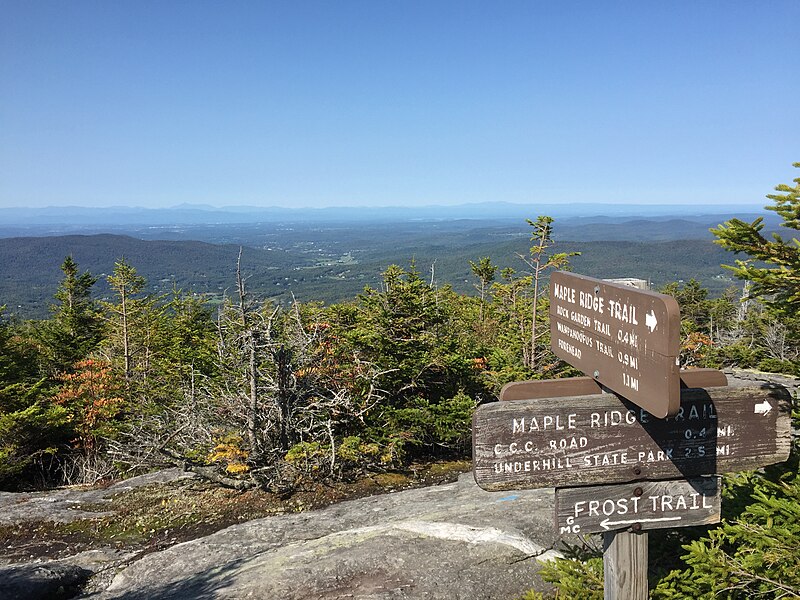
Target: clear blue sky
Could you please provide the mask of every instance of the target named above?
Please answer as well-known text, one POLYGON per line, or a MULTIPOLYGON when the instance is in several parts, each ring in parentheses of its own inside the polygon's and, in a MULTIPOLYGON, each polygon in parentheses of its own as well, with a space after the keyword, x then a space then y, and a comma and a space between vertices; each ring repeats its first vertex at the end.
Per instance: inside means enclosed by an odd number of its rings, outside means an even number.
POLYGON ((482 202, 764 203, 773 186, 799 176, 790 163, 800 160, 800 1, 796 0, 642 2, 484 1, 304 1, 0 0, 0 206, 104 205, 167 206, 185 203, 306 207, 447 204, 482 202))

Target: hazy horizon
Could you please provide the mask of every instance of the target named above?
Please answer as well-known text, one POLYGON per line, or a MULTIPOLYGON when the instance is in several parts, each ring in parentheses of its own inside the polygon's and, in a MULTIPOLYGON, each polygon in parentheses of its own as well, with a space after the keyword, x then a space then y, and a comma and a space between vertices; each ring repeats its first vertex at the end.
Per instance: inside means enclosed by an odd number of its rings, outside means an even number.
POLYGON ((0 206, 0 211, 9 214, 14 213, 23 214, 27 212, 41 214, 51 212, 55 214, 70 210, 91 211, 157 212, 264 213, 272 212, 293 213, 342 212, 363 210, 371 212, 430 211, 439 210, 445 212, 458 209, 490 209, 525 210, 538 209, 574 213, 581 209, 591 210, 590 215, 599 216, 604 208, 624 212, 629 216, 658 214, 661 209, 664 215, 699 214, 707 210, 715 214, 723 214, 742 210, 762 212, 769 200, 762 202, 745 202, 733 204, 705 203, 668 203, 656 204, 636 202, 572 202, 568 203, 546 202, 521 203, 497 201, 438 204, 434 203, 415 206, 393 205, 337 205, 317 207, 302 206, 298 207, 275 205, 264 206, 250 205, 215 205, 184 202, 166 206, 118 205, 94 206, 77 204, 40 206, 0 206))

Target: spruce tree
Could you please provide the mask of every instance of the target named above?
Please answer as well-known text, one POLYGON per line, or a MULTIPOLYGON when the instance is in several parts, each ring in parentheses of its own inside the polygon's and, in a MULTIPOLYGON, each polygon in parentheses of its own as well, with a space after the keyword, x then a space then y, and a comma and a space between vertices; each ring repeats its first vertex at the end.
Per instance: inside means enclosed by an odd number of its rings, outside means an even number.
MULTIPOLYGON (((41 465, 43 456, 55 454, 68 438, 68 428, 66 411, 46 401, 45 380, 38 377, 32 345, 18 334, 17 328, 5 319, 5 306, 0 306, 0 489, 13 489, 17 485, 24 486, 27 474, 36 467, 41 465)), ((41 476, 45 469, 39 469, 41 476)))
POLYGON ((556 244, 552 237, 554 218, 547 216, 538 216, 535 222, 528 218, 527 222, 532 228, 530 240, 533 244, 530 248, 528 256, 518 255, 529 268, 532 284, 532 313, 530 317, 530 333, 529 346, 524 355, 525 366, 533 370, 537 368, 540 357, 543 353, 541 339, 547 329, 541 326, 541 312, 547 308, 540 305, 540 301, 544 288, 544 276, 551 269, 563 269, 568 265, 570 257, 580 254, 576 252, 564 253, 552 253, 551 249, 556 244))
POLYGON ((51 306, 53 317, 39 328, 39 337, 43 347, 46 370, 51 375, 72 370, 75 364, 84 359, 98 346, 103 336, 103 322, 97 302, 91 297, 91 291, 97 279, 87 271, 81 273, 77 264, 71 256, 67 256, 60 267, 64 275, 54 296, 58 303, 51 306))
POLYGON ((123 258, 116 262, 113 274, 107 277, 108 282, 118 301, 114 303, 107 302, 103 304, 110 315, 110 321, 114 334, 112 344, 120 346, 122 355, 124 379, 129 382, 133 375, 133 362, 137 347, 134 337, 137 327, 141 323, 146 306, 151 304, 137 297, 144 288, 146 282, 144 278, 138 274, 135 268, 123 258))
MULTIPOLYGON (((773 233, 770 240, 763 235, 763 218, 759 218, 749 224, 738 219, 732 219, 711 230, 717 238, 716 243, 737 254, 742 253, 750 257, 744 260, 737 260, 735 266, 726 266, 740 279, 753 282, 751 296, 765 298, 771 306, 781 313, 791 317, 800 317, 800 242, 794 233, 791 240, 785 240, 779 233, 773 233)), ((779 193, 766 195, 774 204, 764 207, 782 216, 781 226, 794 231, 800 230, 800 177, 793 179, 795 185, 780 184, 774 189, 779 193)), ((800 161, 792 165, 800 169, 800 161)))
POLYGON ((480 312, 479 319, 481 324, 484 324, 485 312, 485 300, 487 291, 491 283, 494 279, 498 267, 492 264, 489 256, 481 258, 477 263, 470 261, 472 273, 479 279, 480 285, 477 286, 480 293, 480 312))

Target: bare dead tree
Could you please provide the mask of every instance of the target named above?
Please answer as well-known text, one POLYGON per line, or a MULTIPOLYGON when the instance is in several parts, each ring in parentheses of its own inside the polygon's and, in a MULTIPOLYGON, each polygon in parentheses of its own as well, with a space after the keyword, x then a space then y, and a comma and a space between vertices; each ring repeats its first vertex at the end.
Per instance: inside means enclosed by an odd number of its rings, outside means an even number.
POLYGON ((341 441, 358 429, 365 416, 382 397, 377 384, 380 374, 373 365, 341 350, 334 333, 318 312, 304 311, 297 301, 288 309, 257 302, 248 294, 240 253, 237 262, 235 295, 224 300, 217 314, 218 366, 214 377, 196 375, 186 381, 183 400, 139 419, 123 437, 111 446, 115 459, 127 461, 132 470, 172 463, 221 484, 240 489, 257 485, 280 492, 291 490, 306 470, 317 476, 339 476, 343 465, 337 454, 341 441), (308 461, 296 459, 308 455, 308 461))
POLYGON ((256 351, 258 340, 258 333, 251 323, 250 313, 245 286, 245 281, 242 275, 241 269, 242 247, 240 247, 237 259, 236 272, 236 279, 239 301, 239 316, 241 320, 241 327, 246 340, 246 349, 248 357, 248 369, 247 376, 249 383, 249 410, 247 422, 247 432, 251 448, 257 448, 258 412, 258 370, 256 366, 256 351))
POLYGON ((797 346, 792 344, 790 338, 790 330, 784 323, 776 319, 772 319, 765 325, 764 330, 763 343, 765 348, 771 357, 781 361, 796 360, 800 354, 800 350, 797 346))

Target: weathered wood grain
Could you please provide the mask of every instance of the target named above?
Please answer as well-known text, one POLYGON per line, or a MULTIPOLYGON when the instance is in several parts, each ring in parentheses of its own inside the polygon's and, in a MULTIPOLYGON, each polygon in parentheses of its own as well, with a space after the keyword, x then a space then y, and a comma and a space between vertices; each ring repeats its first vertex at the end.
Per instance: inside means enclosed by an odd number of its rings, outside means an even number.
POLYGON ((555 516, 556 530, 561 534, 595 533, 623 529, 645 530, 710 524, 719 522, 721 511, 721 477, 711 476, 685 480, 653 481, 573 488, 558 488, 555 494, 555 516))
POLYGON ((644 532, 623 532, 608 532, 603 535, 604 548, 603 552, 604 574, 604 600, 645 600, 649 597, 648 588, 648 534, 644 532))
POLYGON ((475 480, 485 490, 500 490, 592 485, 644 480, 676 479, 753 469, 786 460, 791 446, 790 425, 791 398, 786 389, 779 386, 690 389, 682 390, 680 412, 674 417, 659 419, 620 397, 610 394, 492 403, 477 407, 473 421, 473 454, 475 480))

